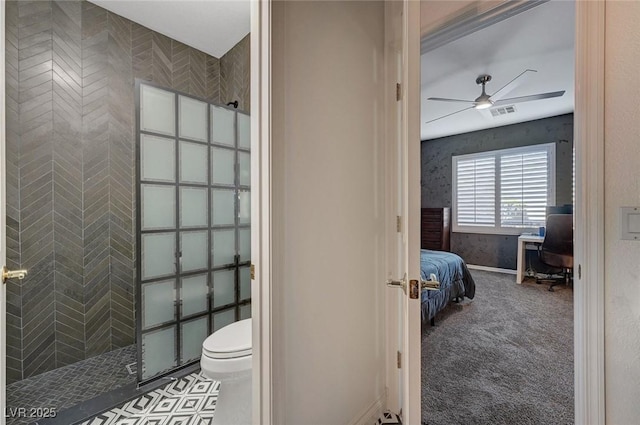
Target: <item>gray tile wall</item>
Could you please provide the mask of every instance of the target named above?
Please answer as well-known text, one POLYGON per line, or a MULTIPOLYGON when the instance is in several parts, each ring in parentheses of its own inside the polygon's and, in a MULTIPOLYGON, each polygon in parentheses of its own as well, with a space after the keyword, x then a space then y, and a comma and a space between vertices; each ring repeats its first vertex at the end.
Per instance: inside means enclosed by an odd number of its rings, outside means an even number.
POLYGON ((134 78, 141 78, 215 102, 223 102, 221 61, 225 64, 224 90, 238 97, 242 109, 248 109, 249 78, 248 57, 248 36, 220 60, 139 25, 88 2, 77 0, 6 1, 7 195, 7 267, 30 269, 27 279, 7 284, 7 379, 12 382, 72 363, 134 342, 135 193, 134 78), (242 72, 242 78, 234 78, 233 72, 242 72))
MULTIPOLYGON (((6 240, 7 256, 6 260, 8 269, 16 269, 20 267, 20 228, 19 224, 20 198, 19 188, 20 172, 20 115, 18 37, 18 4, 14 2, 5 2, 5 72, 6 132, 6 204, 6 240)), ((22 319, 22 284, 15 282, 9 282, 6 286, 7 295, 6 304, 7 311, 6 318, 6 369, 8 383, 22 377, 22 360, 23 344, 21 336, 22 319)))
MULTIPOLYGON (((573 138, 573 113, 554 117, 430 140, 422 142, 421 151, 421 201, 422 207, 452 207, 452 156, 515 147, 554 142, 556 146, 556 204, 572 204, 572 160, 573 138)), ((516 269, 517 236, 458 233, 451 233, 451 251, 457 253, 469 264, 511 269, 516 269)))
POLYGON ((250 112, 250 35, 247 35, 232 49, 220 58, 220 102, 226 103, 237 100, 239 103, 238 109, 243 111, 250 112))

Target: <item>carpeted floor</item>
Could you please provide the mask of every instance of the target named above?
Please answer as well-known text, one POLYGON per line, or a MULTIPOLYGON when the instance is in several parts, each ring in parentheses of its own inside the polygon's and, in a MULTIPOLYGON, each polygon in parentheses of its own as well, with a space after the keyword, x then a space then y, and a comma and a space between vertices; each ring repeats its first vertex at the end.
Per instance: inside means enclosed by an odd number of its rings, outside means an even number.
POLYGON ((547 291, 548 285, 536 285, 531 279, 520 285, 516 284, 514 275, 471 270, 477 287, 475 299, 448 306, 436 318, 436 327, 426 326, 422 334, 422 420, 427 425, 481 424, 558 425, 574 423, 573 347, 573 290, 566 286, 557 286, 554 293, 547 291))

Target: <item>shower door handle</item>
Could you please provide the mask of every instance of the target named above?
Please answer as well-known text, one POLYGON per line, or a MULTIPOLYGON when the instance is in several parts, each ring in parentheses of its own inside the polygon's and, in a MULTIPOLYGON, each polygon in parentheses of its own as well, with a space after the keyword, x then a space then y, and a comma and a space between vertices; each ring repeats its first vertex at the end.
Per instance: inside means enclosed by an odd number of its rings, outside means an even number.
POLYGON ((27 273, 27 269, 18 270, 14 270, 12 271, 8 270, 6 266, 3 266, 2 271, 2 283, 7 283, 5 282, 9 279, 13 279, 18 278, 16 279, 22 280, 26 277, 27 273))

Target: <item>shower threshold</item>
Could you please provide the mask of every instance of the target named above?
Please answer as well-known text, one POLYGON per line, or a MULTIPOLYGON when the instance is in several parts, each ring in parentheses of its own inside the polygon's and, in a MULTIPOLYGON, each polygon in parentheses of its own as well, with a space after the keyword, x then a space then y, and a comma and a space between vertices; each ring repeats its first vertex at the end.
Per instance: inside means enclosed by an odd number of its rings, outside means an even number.
MULTIPOLYGON (((136 376, 130 374, 126 366, 136 359, 136 345, 131 345, 126 347, 112 351, 28 378, 7 385, 7 412, 41 412, 49 416, 61 416, 64 411, 81 403, 117 389, 129 386, 135 388, 136 376)), ((26 425, 32 423, 42 424, 45 420, 26 414, 7 415, 7 425, 26 425)))
MULTIPOLYGON (((39 420, 36 425, 82 425, 117 424, 127 419, 137 416, 142 410, 147 409, 166 399, 180 394, 199 382, 206 379, 200 375, 199 364, 193 364, 143 386, 138 386, 135 382, 109 392, 90 400, 81 403, 63 411, 54 418, 39 420)), ((215 394, 217 397, 217 386, 215 394)))

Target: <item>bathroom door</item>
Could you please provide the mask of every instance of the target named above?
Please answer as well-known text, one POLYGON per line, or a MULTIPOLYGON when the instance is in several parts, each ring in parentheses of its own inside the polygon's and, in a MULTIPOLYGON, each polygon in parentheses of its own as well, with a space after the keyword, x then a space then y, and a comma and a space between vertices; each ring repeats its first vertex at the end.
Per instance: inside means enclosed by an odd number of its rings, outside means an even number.
POLYGON ((420 2, 406 0, 401 2, 385 1, 385 58, 387 122, 387 138, 389 142, 386 167, 387 175, 388 207, 386 213, 388 278, 386 323, 387 333, 387 368, 388 408, 397 413, 402 412, 403 423, 414 424, 421 423, 421 398, 420 289, 420 229, 419 225, 420 209, 420 139, 419 135, 420 93, 420 2), (412 282, 419 286, 412 291, 412 282), (412 292, 417 298, 411 297, 412 292))

